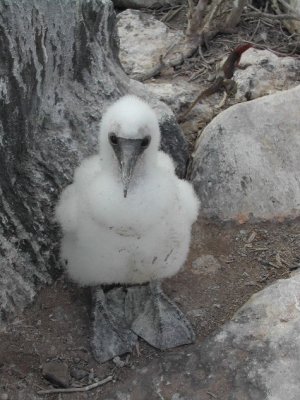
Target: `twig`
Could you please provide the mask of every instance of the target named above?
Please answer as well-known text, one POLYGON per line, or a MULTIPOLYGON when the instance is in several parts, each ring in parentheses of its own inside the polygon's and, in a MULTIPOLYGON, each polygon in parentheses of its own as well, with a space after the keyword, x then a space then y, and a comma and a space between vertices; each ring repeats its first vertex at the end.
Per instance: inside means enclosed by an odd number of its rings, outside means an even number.
POLYGON ((264 17, 269 19, 280 20, 300 20, 300 16, 294 16, 290 14, 282 14, 276 15, 278 14, 272 14, 266 13, 259 11, 254 11, 256 12, 251 12, 247 14, 247 16, 256 17, 264 17))
POLYGON ((293 7, 284 0, 278 0, 279 4, 280 2, 282 6, 298 15, 299 17, 300 15, 296 13, 293 7))
POLYGON ((217 0, 209 14, 208 19, 206 22, 204 27, 203 30, 206 31, 210 25, 212 20, 220 6, 223 2, 225 0, 217 0))
POLYGON ((181 6, 180 6, 174 10, 171 10, 160 19, 161 22, 168 22, 172 20, 185 6, 183 5, 181 6))
POLYGON ((197 35, 199 29, 200 29, 204 16, 205 10, 207 6, 208 0, 199 0, 196 7, 194 6, 193 1, 189 0, 188 0, 189 8, 187 17, 188 21, 186 33, 187 36, 193 36, 197 35))
POLYGON ((254 38, 257 32, 260 25, 260 21, 259 19, 256 27, 255 30, 254 30, 252 35, 251 36, 249 40, 252 41, 254 38))
POLYGON ((245 7, 247 3, 247 0, 237 0, 233 2, 233 7, 230 13, 227 18, 226 23, 225 25, 227 29, 232 29, 236 27, 240 21, 241 16, 245 7))
POLYGON ((227 100, 228 96, 228 93, 225 91, 221 100, 219 104, 217 105, 217 109, 221 109, 225 104, 227 100))
POLYGON ((217 396, 213 393, 209 391, 207 391, 207 394, 212 397, 212 398, 217 399, 217 396))
POLYGON ((69 388, 51 389, 43 390, 36 392, 40 395, 46 394, 61 393, 67 393, 82 392, 86 392, 112 381, 113 377, 114 376, 109 376, 104 379, 100 381, 94 383, 83 387, 73 387, 69 388))
POLYGON ((224 78, 222 77, 218 77, 213 84, 206 89, 200 92, 196 98, 190 105, 186 111, 181 115, 178 118, 178 122, 183 122, 187 116, 192 110, 199 101, 202 100, 219 91, 223 88, 224 78))

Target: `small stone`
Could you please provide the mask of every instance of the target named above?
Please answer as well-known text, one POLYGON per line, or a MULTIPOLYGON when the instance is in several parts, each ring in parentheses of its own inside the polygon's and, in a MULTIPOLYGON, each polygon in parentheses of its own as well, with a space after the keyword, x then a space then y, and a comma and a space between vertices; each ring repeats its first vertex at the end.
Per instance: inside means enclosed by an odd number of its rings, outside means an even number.
POLYGON ((200 308, 201 309, 196 309, 188 311, 187 313, 189 316, 198 318, 199 317, 204 317, 206 313, 206 311, 205 310, 200 308))
POLYGON ((61 362, 55 361, 51 361, 46 363, 43 365, 43 377, 53 384, 60 387, 68 387, 69 385, 70 377, 68 368, 67 364, 61 362))
POLYGON ((114 357, 113 360, 114 364, 119 368, 121 368, 125 366, 126 364, 126 362, 122 361, 120 357, 118 356, 116 357, 114 357))
POLYGON ((81 380, 87 376, 89 375, 89 371, 87 371, 83 369, 79 368, 75 366, 71 368, 70 373, 71 377, 72 377, 77 380, 81 380))
POLYGON ((0 400, 8 400, 9 398, 8 394, 7 393, 3 393, 1 394, 0 395, 0 400))
POLYGON ((212 255, 202 255, 192 262, 192 267, 197 271, 196 273, 210 274, 214 274, 215 273, 220 269, 221 265, 217 259, 212 255))

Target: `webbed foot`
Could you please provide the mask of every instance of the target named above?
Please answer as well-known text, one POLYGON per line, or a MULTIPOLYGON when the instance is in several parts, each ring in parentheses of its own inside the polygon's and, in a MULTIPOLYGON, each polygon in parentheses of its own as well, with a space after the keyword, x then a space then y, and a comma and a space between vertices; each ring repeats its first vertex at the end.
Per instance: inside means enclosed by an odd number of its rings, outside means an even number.
POLYGON ((194 342, 195 335, 191 325, 182 312, 166 295, 162 290, 159 282, 155 281, 145 285, 128 287, 125 302, 125 314, 127 319, 131 326, 132 331, 154 347, 161 349, 167 349, 194 342))
POLYGON ((189 322, 181 311, 163 292, 160 286, 159 282, 153 282, 143 285, 135 285, 127 287, 115 287, 104 294, 102 287, 97 287, 93 289, 93 309, 92 313, 93 319, 91 345, 94 356, 97 361, 101 363, 109 360, 115 357, 132 351, 136 344, 139 336, 152 346, 162 350, 192 343, 195 339, 195 335, 189 322))
POLYGON ((93 318, 92 327, 91 347, 94 356, 97 361, 102 363, 122 354, 130 352, 136 344, 138 339, 128 325, 125 318, 124 311, 124 303, 126 294, 126 290, 121 287, 115 288, 104 294, 102 287, 94 287, 92 295, 92 320, 93 318))

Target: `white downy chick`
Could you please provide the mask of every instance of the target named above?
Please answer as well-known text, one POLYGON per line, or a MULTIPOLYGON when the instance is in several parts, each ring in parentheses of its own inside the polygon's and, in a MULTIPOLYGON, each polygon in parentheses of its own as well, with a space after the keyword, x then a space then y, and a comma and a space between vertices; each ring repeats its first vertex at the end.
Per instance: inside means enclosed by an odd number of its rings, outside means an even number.
POLYGON ((190 183, 177 178, 171 158, 159 150, 160 133, 157 115, 146 103, 134 96, 126 95, 112 105, 102 117, 99 140, 100 146, 100 154, 87 158, 75 171, 74 182, 63 191, 56 210, 56 216, 63 229, 63 236, 61 248, 61 257, 65 260, 68 273, 72 279, 82 285, 112 284, 113 283, 138 284, 168 277, 177 273, 186 259, 190 244, 191 226, 197 217, 199 202, 190 183))

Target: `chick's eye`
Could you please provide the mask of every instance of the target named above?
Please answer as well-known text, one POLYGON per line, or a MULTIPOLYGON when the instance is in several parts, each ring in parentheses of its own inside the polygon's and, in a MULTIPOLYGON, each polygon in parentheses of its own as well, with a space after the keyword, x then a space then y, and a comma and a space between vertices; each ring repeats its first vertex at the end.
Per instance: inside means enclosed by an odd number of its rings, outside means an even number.
POLYGON ((113 133, 109 135, 109 139, 110 143, 114 146, 118 144, 118 137, 114 134, 113 133))
POLYGON ((147 148, 149 146, 151 138, 149 137, 151 136, 148 136, 144 137, 141 143, 141 145, 143 148, 147 148))

